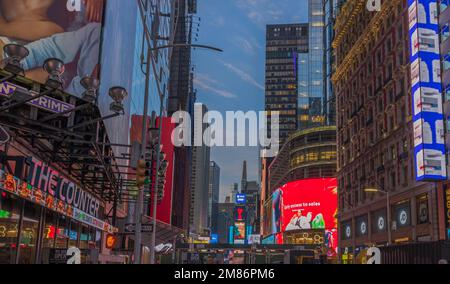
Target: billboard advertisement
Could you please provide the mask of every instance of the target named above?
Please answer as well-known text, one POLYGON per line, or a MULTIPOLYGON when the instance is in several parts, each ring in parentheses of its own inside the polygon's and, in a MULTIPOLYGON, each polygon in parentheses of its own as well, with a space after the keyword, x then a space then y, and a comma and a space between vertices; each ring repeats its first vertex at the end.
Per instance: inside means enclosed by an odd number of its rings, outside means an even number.
POLYGON ((245 222, 235 222, 234 231, 234 243, 237 244, 244 244, 246 239, 246 226, 245 222))
MULTIPOLYGON (((162 150, 166 155, 166 159, 168 163, 164 196, 163 200, 158 205, 157 210, 158 214, 157 216, 157 220, 171 225, 172 215, 172 200, 173 192, 172 192, 174 165, 174 148, 172 142, 172 133, 175 126, 171 121, 171 118, 167 118, 163 117, 162 128, 163 129, 161 138, 162 150)), ((142 138, 142 124, 143 120, 142 116, 136 116, 136 115, 131 118, 132 125, 131 132, 131 142, 141 142, 142 138)), ((159 125, 159 118, 157 118, 157 125, 159 125)), ((150 212, 153 212, 151 205, 150 207, 150 212)))
POLYGON ((409 10, 409 33, 411 45, 410 49, 412 98, 413 102, 414 149, 415 165, 416 181, 433 180, 444 180, 447 178, 444 136, 444 121, 442 101, 441 70, 439 42, 438 4, 436 0, 408 0, 409 10))
MULTIPOLYGON (((272 217, 274 224, 273 229, 275 233, 284 233, 294 231, 321 230, 324 234, 321 240, 327 245, 335 251, 337 247, 337 207, 338 203, 337 188, 337 179, 333 178, 325 178, 321 179, 310 179, 300 180, 286 184, 273 193, 273 212, 272 217)), ((281 243, 278 239, 276 243, 281 243)))
POLYGON ((66 65, 65 71, 63 75, 65 89, 68 93, 79 96, 84 92, 84 88, 80 85, 80 79, 85 76, 93 76, 99 78, 99 67, 100 41, 104 8, 104 0, 69 1, 65 0, 49 0, 45 1, 0 1, 0 48, 9 43, 24 44, 31 54, 23 61, 26 76, 44 84, 48 75, 42 68, 45 60, 49 58, 57 58, 62 60, 66 65))
POLYGON ((245 205, 246 203, 246 194, 237 194, 236 197, 236 204, 241 205, 245 205))
POLYGON ((282 202, 281 232, 294 230, 317 229, 332 229, 337 228, 337 221, 336 217, 337 211, 337 183, 336 179, 307 179, 293 182, 286 184, 280 189, 282 193, 282 202))
POLYGON ((245 207, 236 207, 235 210, 235 221, 245 221, 246 219, 246 212, 245 207))
MULTIPOLYGON (((99 79, 101 83, 98 101, 100 111, 102 116, 111 115, 110 106, 112 100, 108 94, 109 87, 120 86, 125 88, 131 93, 134 61, 129 58, 134 54, 137 17, 137 1, 107 0, 46 0, 44 1, 0 1, 0 51, 6 44, 15 43, 25 45, 30 52, 29 56, 23 61, 26 77, 45 84, 48 76, 42 67, 47 58, 57 58, 65 62, 65 71, 62 77, 64 82, 63 89, 69 94, 81 97, 85 90, 80 84, 80 80, 87 75, 99 79)), ((105 121, 109 138, 112 143, 128 144, 129 119, 131 96, 124 100, 125 116, 121 116, 105 121)), ((44 97, 44 100, 36 101, 41 107, 51 105, 49 97, 44 97)), ((124 149, 114 148, 116 155, 120 155, 124 149)), ((47 109, 53 113, 59 110, 47 109)), ((5 55, 1 51, 0 60, 5 55)), ((58 105, 64 103, 57 100, 58 105)), ((68 109, 72 106, 63 106, 68 109)))

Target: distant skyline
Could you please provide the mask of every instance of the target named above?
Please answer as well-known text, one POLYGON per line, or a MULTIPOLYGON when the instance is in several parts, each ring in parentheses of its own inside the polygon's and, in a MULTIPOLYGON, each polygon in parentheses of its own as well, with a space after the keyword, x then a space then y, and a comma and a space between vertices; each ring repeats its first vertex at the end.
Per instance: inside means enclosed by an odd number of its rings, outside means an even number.
MULTIPOLYGON (((204 50, 193 50, 193 64, 195 68, 194 88, 198 91, 197 101, 206 104, 209 110, 219 111, 223 113, 227 111, 264 111, 265 73, 265 49, 266 25, 270 24, 291 23, 308 23, 308 0, 231 0, 227 1, 213 0, 198 0, 198 15, 201 19, 200 23, 199 42, 221 48, 224 53, 216 53, 204 50)), ((229 194, 229 190, 234 183, 240 183, 243 161, 248 160, 248 180, 258 180, 258 148, 254 147, 216 147, 211 149, 211 160, 216 162, 221 168, 221 202, 229 194)))

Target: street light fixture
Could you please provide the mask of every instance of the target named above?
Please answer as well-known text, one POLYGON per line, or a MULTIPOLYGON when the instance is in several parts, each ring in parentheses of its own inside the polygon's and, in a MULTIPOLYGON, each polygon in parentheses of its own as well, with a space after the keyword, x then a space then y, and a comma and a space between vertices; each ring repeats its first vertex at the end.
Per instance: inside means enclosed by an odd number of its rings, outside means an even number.
POLYGON ((389 191, 385 190, 384 188, 380 186, 380 188, 371 187, 369 188, 364 189, 364 192, 369 193, 380 193, 386 195, 387 203, 387 212, 388 240, 388 245, 391 245, 392 241, 391 224, 391 216, 390 195, 389 191))
POLYGON ((110 110, 115 113, 123 113, 124 111, 123 101, 128 95, 128 94, 125 88, 116 86, 117 87, 112 87, 109 91, 109 95, 113 100, 114 102, 110 105, 110 110))
POLYGON ((91 77, 84 77, 80 82, 80 83, 86 90, 83 94, 82 96, 84 100, 90 103, 95 103, 98 97, 98 90, 100 86, 100 82, 98 79, 91 77))
POLYGON ((65 71, 65 66, 63 61, 59 59, 55 58, 48 58, 44 63, 43 68, 49 75, 46 85, 54 89, 59 89, 63 87, 64 82, 62 78, 62 75, 65 71))
POLYGON ((29 50, 25 47, 21 45, 15 44, 8 44, 4 46, 3 50, 7 57, 2 63, 3 63, 4 67, 5 70, 15 75, 23 74, 24 72, 23 65, 22 67, 21 61, 26 58, 29 54, 29 50))

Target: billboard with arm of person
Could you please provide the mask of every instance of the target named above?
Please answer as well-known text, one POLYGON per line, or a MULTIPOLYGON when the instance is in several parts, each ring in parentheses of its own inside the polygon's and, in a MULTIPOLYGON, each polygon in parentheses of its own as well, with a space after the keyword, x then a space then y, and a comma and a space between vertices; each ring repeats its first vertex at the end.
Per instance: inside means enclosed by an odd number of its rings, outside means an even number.
MULTIPOLYGON (((84 90, 80 83, 81 79, 86 76, 99 77, 99 69, 100 42, 105 0, 90 0, 80 1, 78 9, 72 9, 67 0, 44 0, 40 1, 26 0, 0 0, 0 48, 9 43, 14 43, 26 46, 31 53, 24 61, 25 76, 45 84, 48 74, 41 68, 47 58, 57 58, 63 61, 66 66, 63 76, 65 91, 80 97, 84 90)), ((4 57, 3 53, 0 57, 4 57)))
MULTIPOLYGON (((82 78, 88 76, 100 79, 101 84, 99 92, 98 104, 102 117, 111 115, 110 107, 112 100, 108 94, 109 88, 115 86, 125 87, 131 95, 133 76, 137 18, 138 5, 137 1, 104 0, 0 0, 0 50, 7 44, 13 43, 24 45, 30 52, 29 56, 23 61, 26 77, 41 83, 46 83, 48 75, 42 67, 47 58, 57 58, 63 61, 65 65, 65 71, 62 77, 64 81, 63 88, 69 94, 81 97, 85 90, 80 83, 82 78)), ((131 96, 127 96, 124 101, 125 115, 105 121, 110 142, 116 144, 129 144, 129 129, 131 96)), ((119 156, 124 149, 114 148, 115 155, 119 156)), ((4 58, 4 53, 0 52, 0 60, 4 58)))

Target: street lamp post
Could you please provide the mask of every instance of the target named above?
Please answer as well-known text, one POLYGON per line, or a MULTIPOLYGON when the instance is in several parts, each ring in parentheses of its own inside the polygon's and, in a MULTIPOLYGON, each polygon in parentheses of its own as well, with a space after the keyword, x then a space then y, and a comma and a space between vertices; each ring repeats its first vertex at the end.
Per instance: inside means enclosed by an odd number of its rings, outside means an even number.
POLYGON ((387 223, 388 241, 388 245, 391 245, 392 241, 391 224, 391 215, 390 196, 390 192, 386 190, 381 186, 379 187, 381 188, 368 188, 363 190, 367 193, 381 193, 385 195, 386 195, 387 207, 387 223))

